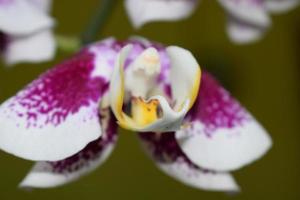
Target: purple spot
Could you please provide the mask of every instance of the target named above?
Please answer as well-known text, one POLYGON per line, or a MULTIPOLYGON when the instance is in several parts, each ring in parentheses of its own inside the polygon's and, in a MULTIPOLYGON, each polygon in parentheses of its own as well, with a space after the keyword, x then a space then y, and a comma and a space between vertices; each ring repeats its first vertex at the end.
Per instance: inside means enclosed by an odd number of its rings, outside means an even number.
POLYGON ((159 133, 148 132, 144 133, 140 133, 139 135, 143 142, 147 145, 146 147, 150 150, 151 154, 155 160, 165 163, 172 162, 176 162, 181 161, 189 165, 190 167, 199 169, 197 168, 200 168, 193 164, 183 152, 178 144, 174 134, 173 132, 165 133, 159 133))
POLYGON ((202 75, 200 90, 196 101, 194 105, 187 115, 187 119, 189 119, 192 121, 201 121, 205 126, 205 133, 209 135, 217 128, 232 128, 238 125, 242 125, 244 121, 248 120, 249 116, 244 108, 222 87, 218 81, 213 78, 210 74, 204 71, 202 75))
POLYGON ((167 84, 165 84, 163 90, 165 94, 169 97, 173 96, 170 94, 172 94, 171 85, 167 84))

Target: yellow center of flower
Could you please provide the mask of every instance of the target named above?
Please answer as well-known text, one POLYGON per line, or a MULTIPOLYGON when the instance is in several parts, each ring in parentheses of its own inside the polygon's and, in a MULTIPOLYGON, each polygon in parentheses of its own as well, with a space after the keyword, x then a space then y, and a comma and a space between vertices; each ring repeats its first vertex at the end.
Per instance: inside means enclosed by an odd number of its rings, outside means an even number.
POLYGON ((157 113, 158 109, 159 102, 155 99, 146 102, 141 98, 133 98, 132 101, 132 107, 131 112, 133 120, 140 125, 146 125, 151 123, 155 121, 158 117, 157 113))

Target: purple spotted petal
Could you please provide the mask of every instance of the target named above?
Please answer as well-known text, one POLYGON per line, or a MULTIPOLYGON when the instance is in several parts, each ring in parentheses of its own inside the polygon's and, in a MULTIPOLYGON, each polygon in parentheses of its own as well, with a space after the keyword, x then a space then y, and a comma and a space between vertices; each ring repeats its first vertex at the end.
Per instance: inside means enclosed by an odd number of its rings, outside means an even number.
POLYGON ((41 160, 54 161, 63 159, 76 153, 85 147, 89 142, 98 138, 101 134, 98 113, 99 102, 101 98, 107 91, 110 75, 113 65, 111 65, 110 55, 115 53, 100 48, 100 42, 98 52, 91 48, 83 50, 72 58, 58 65, 44 74, 30 84, 16 95, 5 102, 0 107, 0 148, 8 152, 23 158, 33 160, 41 160))
POLYGON ((271 146, 271 140, 263 127, 252 117, 250 113, 246 110, 208 73, 203 72, 200 90, 196 103, 190 111, 186 119, 186 128, 176 132, 176 137, 182 149, 190 160, 198 166, 218 171, 225 171, 238 169, 250 163, 264 155, 271 146))
POLYGON ((189 186, 201 189, 209 190, 222 191, 238 191, 239 189, 232 176, 228 173, 221 173, 203 169, 198 167, 191 162, 185 155, 180 148, 175 138, 174 133, 140 133, 140 138, 146 151, 155 162, 158 168, 170 176, 179 181, 189 186))
POLYGON ((107 108, 100 111, 100 115, 102 131, 103 133, 102 137, 88 144, 83 150, 76 154, 71 157, 61 161, 53 162, 39 162, 35 164, 35 165, 29 173, 21 183, 20 187, 26 187, 42 188, 55 187, 66 184, 70 182, 74 181, 82 176, 87 174, 91 172, 104 163, 111 153, 115 145, 117 138, 117 126, 116 121, 110 110, 107 108))

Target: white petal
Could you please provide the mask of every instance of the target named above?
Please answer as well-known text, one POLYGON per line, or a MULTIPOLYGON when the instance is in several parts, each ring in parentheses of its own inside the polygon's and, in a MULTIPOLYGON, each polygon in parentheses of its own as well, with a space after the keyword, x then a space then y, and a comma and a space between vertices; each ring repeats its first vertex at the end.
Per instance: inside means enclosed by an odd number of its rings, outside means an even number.
POLYGON ((133 24, 137 29, 146 23, 154 21, 173 21, 183 19, 189 17, 193 12, 197 6, 198 0, 171 0, 173 1, 165 0, 125 0, 125 5, 128 14, 133 24))
POLYGON ((0 4, 0 30, 8 34, 17 35, 24 35, 33 33, 46 28, 50 28, 54 23, 52 19, 42 10, 32 4, 32 3, 25 0, 13 0, 8 3, 4 3, 0 4))
POLYGON ((240 189, 233 177, 230 173, 222 172, 212 172, 199 169, 195 169, 184 163, 177 161, 172 163, 164 163, 158 162, 156 163, 159 169, 160 169, 168 175, 185 184, 189 186, 205 190, 214 191, 238 192, 240 189))
POLYGON ((271 21, 265 8, 264 1, 250 0, 237 0, 239 1, 233 0, 219 0, 220 4, 225 8, 228 13, 229 16, 235 18, 240 21, 243 21, 250 24, 259 26, 268 27, 271 23, 271 21))
POLYGON ((213 172, 208 170, 204 170, 195 166, 184 154, 181 150, 177 143, 173 133, 163 133, 159 135, 159 133, 141 133, 140 136, 144 148, 146 152, 155 162, 158 168, 164 172, 168 175, 181 182, 189 186, 197 188, 206 190, 219 191, 239 191, 239 187, 236 183, 234 179, 229 173, 225 173, 213 172))
POLYGON ((115 119, 109 109, 104 110, 100 111, 101 117, 101 125, 103 134, 102 137, 92 142, 80 152, 73 156, 64 160, 55 162, 40 162, 36 163, 32 169, 22 182, 20 183, 20 187, 25 188, 31 187, 38 188, 44 188, 55 187, 63 185, 71 182, 76 180, 82 176, 86 175, 91 172, 104 163, 111 153, 116 143, 117 137, 117 126, 115 122, 115 119))
POLYGON ((221 87, 217 81, 209 74, 203 73, 199 95, 194 107, 188 113, 186 121, 189 126, 176 132, 176 137, 183 151, 192 162, 198 166, 217 171, 228 171, 238 169, 260 158, 268 151, 271 146, 271 139, 263 127, 234 99, 230 95, 225 89, 221 87))
POLYGON ((125 88, 124 77, 124 71, 123 69, 126 58, 126 57, 129 53, 132 47, 131 45, 127 45, 127 46, 123 48, 117 56, 115 63, 115 65, 111 78, 110 86, 109 91, 109 97, 111 108, 117 119, 122 112, 125 88))
POLYGON ((54 57, 55 53, 56 45, 54 36, 51 30, 44 30, 32 35, 25 37, 11 37, 9 44, 5 51, 4 57, 7 64, 15 64, 21 62, 38 62, 50 60, 54 57))
POLYGON ((189 108, 191 108, 196 99, 199 89, 200 84, 201 72, 200 67, 193 55, 188 50, 175 46, 171 46, 166 49, 168 55, 170 58, 171 65, 170 74, 171 84, 172 98, 175 103, 175 109, 178 109, 188 98, 190 102, 189 108))
POLYGON ((199 122, 193 122, 193 129, 188 129, 184 131, 179 131, 175 134, 182 149, 193 162, 199 166, 219 171, 225 171, 236 170, 249 164, 263 156, 271 146, 271 140, 264 130, 256 121, 253 120, 246 123, 242 126, 238 126, 230 129, 224 128, 220 128, 215 131, 212 136, 204 135, 203 124, 199 122), (191 136, 185 136, 195 134, 191 136))
POLYGON ((30 2, 31 2, 38 8, 43 11, 47 13, 51 11, 50 10, 52 6, 52 0, 26 0, 30 2))
POLYGON ((298 0, 266 0, 265 5, 266 3, 266 9, 271 12, 274 13, 281 13, 286 12, 294 8, 299 5, 300 1, 298 0))
POLYGON ((101 134, 101 128, 99 122, 99 102, 102 96, 107 92, 108 84, 108 77, 96 76, 92 73, 99 67, 106 67, 95 65, 95 54, 85 49, 75 56, 50 70, 28 85, 25 89, 21 91, 15 96, 9 99, 0 106, 0 148, 7 152, 26 159, 42 161, 55 161, 64 159, 76 153, 82 149, 90 142, 98 138, 101 134))
POLYGON ((265 28, 257 26, 253 26, 253 25, 237 21, 232 18, 230 18, 227 27, 227 33, 230 39, 237 44, 243 44, 255 42, 262 38, 266 31, 265 28))

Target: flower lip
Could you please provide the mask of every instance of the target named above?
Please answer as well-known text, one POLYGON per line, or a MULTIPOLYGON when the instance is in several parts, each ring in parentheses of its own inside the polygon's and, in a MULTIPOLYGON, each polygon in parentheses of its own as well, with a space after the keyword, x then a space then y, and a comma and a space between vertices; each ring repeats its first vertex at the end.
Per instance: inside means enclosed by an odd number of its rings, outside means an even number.
MULTIPOLYGON (((173 92, 175 105, 172 109, 166 98, 160 95, 152 96, 146 100, 147 96, 147 89, 137 97, 134 92, 134 98, 132 99, 132 117, 131 117, 122 111, 123 105, 125 89, 126 81, 128 77, 125 78, 123 69, 126 61, 127 56, 131 50, 132 45, 127 45, 122 49, 117 57, 110 85, 110 101, 111 107, 118 121, 119 125, 127 129, 143 132, 152 131, 159 131, 163 132, 172 131, 180 129, 183 118, 194 102, 198 92, 200 81, 200 70, 197 63, 194 58, 189 52, 178 47, 171 47, 167 48, 167 52, 173 62, 171 66, 170 74, 172 81, 173 92), (188 70, 182 68, 187 65, 191 65, 188 70), (179 82, 180 78, 183 82, 179 85, 174 82, 179 82), (181 78, 177 76, 181 74, 181 78)), ((152 55, 150 66, 155 66, 160 69, 157 64, 157 54, 155 48, 148 48, 135 60, 133 62, 132 68, 138 67, 136 68, 143 69, 148 68, 148 55, 152 55)), ((142 80, 149 78, 153 80, 160 71, 154 70, 158 72, 151 76, 142 77, 142 80)), ((133 76, 129 76, 129 80, 137 78, 134 74, 130 74, 133 76)), ((144 86, 135 84, 131 89, 144 86)), ((128 70, 130 73, 130 66, 128 70)))
POLYGON ((134 122, 135 120, 138 124, 142 125, 146 125, 151 123, 155 121, 159 116, 158 112, 157 111, 159 108, 159 101, 156 99, 152 99, 146 102, 140 97, 136 98, 137 97, 133 97, 132 102, 132 111, 131 111, 134 122))

